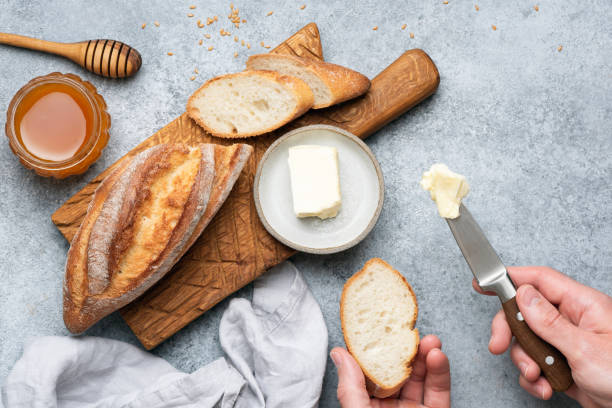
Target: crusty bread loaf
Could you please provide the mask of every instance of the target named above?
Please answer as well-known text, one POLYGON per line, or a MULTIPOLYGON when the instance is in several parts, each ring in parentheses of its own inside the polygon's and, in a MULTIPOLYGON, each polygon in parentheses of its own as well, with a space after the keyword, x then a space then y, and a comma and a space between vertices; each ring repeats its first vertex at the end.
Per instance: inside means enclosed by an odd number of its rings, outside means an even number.
POLYGON ((186 109, 189 116, 208 132, 215 136, 227 138, 236 138, 260 135, 276 129, 303 114, 312 107, 314 99, 313 93, 305 82, 297 78, 267 71, 245 71, 240 73, 219 76, 208 81, 189 98, 186 109))
POLYGON ((194 147, 178 144, 163 144, 155 146, 124 160, 100 185, 96 191, 83 221, 72 242, 68 253, 64 286, 64 320, 67 328, 74 333, 81 333, 100 319, 137 298, 167 273, 203 231, 227 196, 252 151, 252 147, 241 144, 226 147, 205 143, 194 147))
POLYGON ((363 268, 349 279, 344 286, 341 299, 340 311, 342 327, 345 341, 348 350, 359 364, 366 377, 366 384, 369 394, 379 398, 385 398, 399 391, 411 374, 411 366, 418 350, 419 340, 418 330, 414 328, 418 311, 417 300, 411 287, 402 275, 381 259, 373 258, 366 263, 363 268))
POLYGON ((302 58, 290 55, 272 54, 260 54, 251 56, 247 60, 247 69, 254 70, 264 70, 275 71, 281 74, 293 76, 301 79, 308 84, 314 94, 314 109, 324 108, 356 97, 365 93, 370 88, 370 82, 368 78, 360 73, 350 69, 337 65, 313 59, 302 58))

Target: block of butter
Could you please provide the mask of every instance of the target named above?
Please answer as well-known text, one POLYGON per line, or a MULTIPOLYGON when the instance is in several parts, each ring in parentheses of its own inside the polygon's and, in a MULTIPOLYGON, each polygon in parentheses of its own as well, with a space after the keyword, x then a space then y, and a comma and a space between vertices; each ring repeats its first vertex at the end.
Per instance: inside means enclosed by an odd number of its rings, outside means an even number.
POLYGON ((469 186, 464 176, 453 172, 444 164, 435 164, 431 166, 430 170, 425 172, 420 183, 423 189, 430 191, 431 197, 437 204, 438 211, 441 217, 453 219, 459 217, 459 208, 461 201, 469 192, 469 186))
POLYGON ((336 147, 312 145, 301 145, 288 148, 289 159, 288 157, 294 211, 297 217, 309 217, 314 216, 324 219, 336 216, 341 206, 341 200, 338 159, 338 153, 336 147))

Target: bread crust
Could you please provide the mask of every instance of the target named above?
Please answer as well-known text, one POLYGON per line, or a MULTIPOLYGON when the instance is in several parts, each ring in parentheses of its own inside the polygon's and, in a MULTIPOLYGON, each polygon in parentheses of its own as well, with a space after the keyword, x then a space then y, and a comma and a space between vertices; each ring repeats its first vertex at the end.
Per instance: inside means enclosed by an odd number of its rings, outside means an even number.
MULTIPOLYGON (((170 233, 167 243, 159 253, 138 276, 127 280, 117 287, 111 284, 112 275, 118 273, 115 262, 122 250, 129 246, 130 229, 135 220, 133 215, 144 202, 148 193, 147 183, 159 172, 167 169, 166 160, 170 154, 192 152, 188 146, 177 144, 156 146, 123 161, 101 184, 96 191, 85 218, 73 240, 67 258, 64 291, 64 320, 67 328, 74 333, 81 333, 100 319, 137 298, 164 276, 195 241, 210 221, 227 196, 252 151, 252 146, 236 145, 225 147, 202 143, 196 147, 201 155, 198 168, 179 217, 174 227, 164 226, 170 233), (235 156, 236 152, 242 153, 231 163, 231 167, 219 167, 214 157, 235 156), (92 262, 88 254, 92 248, 98 252, 97 256, 105 259, 92 262), (90 277, 90 267, 94 268, 94 277, 90 277), (215 194, 215 188, 226 194, 215 194)), ((163 205, 176 205, 176 203, 168 202, 163 205)))
POLYGON ((415 307, 414 314, 411 320, 412 323, 410 328, 416 333, 417 338, 419 338, 419 330, 414 328, 418 314, 418 304, 417 299, 411 286, 402 274, 396 270, 383 260, 379 258, 372 258, 366 262, 360 270, 348 279, 343 288, 340 303, 340 311, 341 325, 343 329, 343 337, 348 350, 355 359, 361 368, 365 376, 366 382, 366 388, 369 394, 377 398, 386 398, 392 395, 401 389, 410 376, 412 371, 412 365, 417 355, 419 342, 417 342, 417 346, 413 351, 411 358, 405 363, 406 367, 405 374, 402 380, 392 387, 386 387, 377 380, 361 363, 352 351, 352 345, 344 329, 345 325, 344 310, 345 298, 348 288, 356 282, 360 275, 365 273, 371 265, 379 264, 387 268, 400 277, 402 282, 404 283, 414 299, 415 307))
POLYGON ((211 79, 206 82, 197 90, 191 95, 187 102, 186 109, 188 116, 206 131, 214 136, 224 138, 241 138, 257 136, 270 132, 279 128, 289 122, 302 115, 312 107, 314 103, 314 96, 312 91, 308 85, 300 79, 295 77, 283 75, 270 71, 252 71, 248 70, 242 72, 222 75, 211 79), (201 118, 200 112, 195 103, 205 89, 213 83, 219 81, 223 81, 228 79, 255 75, 281 84, 290 91, 294 98, 296 106, 292 112, 288 112, 285 118, 274 125, 256 132, 228 133, 219 132, 207 125, 205 121, 201 118))
POLYGON ((331 106, 357 97, 367 92, 370 86, 370 80, 364 75, 351 69, 338 65, 327 62, 314 59, 297 57, 292 55, 270 54, 258 54, 249 57, 246 64, 248 69, 263 69, 258 63, 272 60, 285 61, 291 61, 314 74, 324 82, 331 92, 332 95, 331 102, 315 104, 312 109, 319 109, 331 106))

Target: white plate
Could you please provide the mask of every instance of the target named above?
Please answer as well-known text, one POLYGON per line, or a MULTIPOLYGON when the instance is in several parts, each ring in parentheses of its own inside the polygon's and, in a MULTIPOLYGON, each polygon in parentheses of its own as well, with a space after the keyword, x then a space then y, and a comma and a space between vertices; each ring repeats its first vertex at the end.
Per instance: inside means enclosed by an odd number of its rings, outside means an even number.
POLYGON ((373 154, 364 142, 347 131, 336 127, 324 125, 313 125, 296 129, 279 138, 268 148, 257 168, 254 185, 254 196, 257 212, 264 226, 270 234, 286 245, 300 251, 320 254, 335 253, 356 245, 370 232, 379 217, 384 198, 384 184, 381 169, 373 154), (288 151, 290 147, 305 144, 334 146, 338 151, 342 205, 337 217, 323 220, 316 217, 297 218, 293 210, 289 167, 288 162, 288 151))

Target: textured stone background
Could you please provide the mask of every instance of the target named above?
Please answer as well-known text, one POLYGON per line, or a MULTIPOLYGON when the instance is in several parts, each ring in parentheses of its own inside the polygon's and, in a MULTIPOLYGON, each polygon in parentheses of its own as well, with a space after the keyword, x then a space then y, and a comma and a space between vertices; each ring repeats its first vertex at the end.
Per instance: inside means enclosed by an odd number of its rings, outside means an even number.
MULTIPOLYGON (((518 387, 516 371, 507 355, 498 358, 487 353, 490 321, 500 306, 496 299, 482 297, 471 291, 469 270, 443 220, 437 217, 434 205, 417 184, 422 171, 437 160, 466 175, 474 188, 466 202, 506 264, 549 264, 585 283, 612 294, 611 156, 612 152, 612 16, 609 1, 479 1, 480 11, 475 11, 474 2, 414 1, 308 2, 306 10, 299 10, 302 1, 234 2, 247 22, 237 34, 254 45, 249 52, 218 32, 221 27, 235 33, 228 20, 229 1, 13 1, 1 0, 0 30, 61 41, 107 38, 122 40, 140 50, 145 61, 141 72, 131 80, 107 80, 88 73, 61 58, 0 46, 0 111, 4 113, 13 94, 31 78, 54 71, 73 72, 94 83, 107 102, 113 122, 111 140, 100 161, 84 175, 60 181, 41 178, 21 167, 4 140, 0 145, 0 382, 20 355, 24 340, 30 336, 67 334, 61 318, 61 288, 67 243, 51 223, 50 214, 90 179, 184 110, 186 99, 207 77, 242 70, 247 54, 264 52, 258 42, 275 45, 310 21, 318 23, 326 60, 352 67, 372 78, 407 49, 420 47, 430 54, 442 77, 437 94, 367 140, 382 165, 386 184, 386 203, 376 228, 358 247, 332 256, 297 255, 292 259, 303 272, 323 310, 329 330, 329 346, 343 345, 337 307, 343 282, 372 256, 382 257, 404 273, 415 289, 420 305, 419 328, 422 334, 438 333, 451 360, 454 406, 575 406, 566 396, 555 396, 551 402, 536 401, 518 387), (195 19, 219 14, 218 24, 198 30, 195 19), (196 43, 205 32, 212 32, 212 53, 196 43), (197 5, 196 18, 186 18, 191 3, 197 5), (197 66, 200 74, 195 82, 188 80, 197 66)), ((220 356, 218 321, 227 304, 226 300, 153 351, 184 371, 192 371, 220 356)), ((111 315, 88 333, 138 343, 118 315, 111 315)), ((336 374, 330 360, 320 406, 335 406, 336 374)), ((236 296, 250 296, 250 286, 236 296)))

